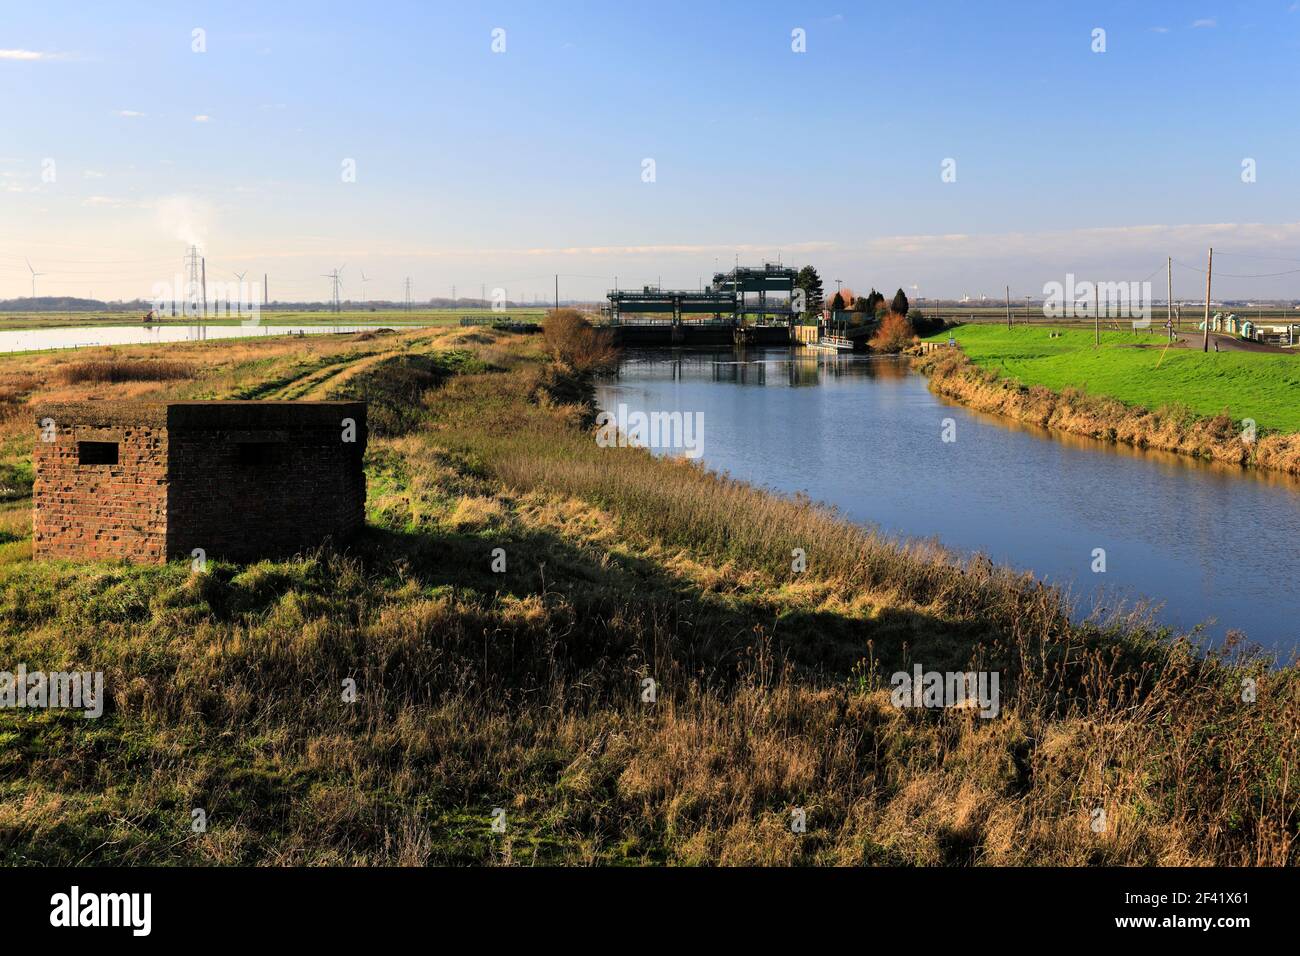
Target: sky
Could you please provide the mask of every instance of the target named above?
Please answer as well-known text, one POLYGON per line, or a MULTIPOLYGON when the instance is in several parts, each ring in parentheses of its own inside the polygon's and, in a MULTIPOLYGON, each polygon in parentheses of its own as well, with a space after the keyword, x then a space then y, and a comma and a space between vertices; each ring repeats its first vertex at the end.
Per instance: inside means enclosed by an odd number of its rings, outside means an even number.
POLYGON ((31 294, 30 258, 39 294, 148 299, 155 283, 173 281, 192 243, 206 256, 210 279, 268 275, 272 300, 321 300, 331 294, 326 272, 342 266, 345 298, 400 299, 409 275, 416 300, 503 288, 510 299, 553 296, 556 273, 562 298, 598 299, 614 284, 693 288, 736 261, 816 265, 828 286, 904 288, 914 297, 1040 296, 1047 281, 1151 281, 1163 299, 1166 257, 1174 258, 1175 298, 1203 297, 1207 246, 1215 246, 1215 298, 1300 297, 1300 4, 1291 0, 974 3, 719 2, 321 3, 6 2, 0 14, 0 299, 31 294))

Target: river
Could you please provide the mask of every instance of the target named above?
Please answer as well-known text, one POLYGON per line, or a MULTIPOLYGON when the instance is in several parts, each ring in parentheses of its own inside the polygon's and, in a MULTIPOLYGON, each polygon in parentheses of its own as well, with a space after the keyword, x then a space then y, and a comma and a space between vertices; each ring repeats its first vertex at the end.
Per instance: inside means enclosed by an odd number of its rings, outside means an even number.
POLYGON ((140 325, 61 327, 18 330, 0 330, 0 353, 116 345, 150 344, 283 335, 345 333, 390 327, 377 324, 316 325, 222 325, 206 324, 184 325, 140 325))
POLYGON ((781 350, 628 353, 616 378, 599 386, 597 399, 604 410, 702 412, 702 460, 708 467, 782 493, 800 492, 838 508, 844 516, 900 538, 933 538, 961 553, 981 552, 1001 563, 1032 572, 1069 592, 1079 613, 1151 601, 1158 620, 1184 631, 1200 625, 1217 641, 1231 628, 1287 659, 1296 651, 1300 625, 1300 480, 1052 433, 968 410, 930 393, 925 379, 899 358, 781 350), (1098 549, 1104 550, 1105 571, 1097 571, 1098 549))

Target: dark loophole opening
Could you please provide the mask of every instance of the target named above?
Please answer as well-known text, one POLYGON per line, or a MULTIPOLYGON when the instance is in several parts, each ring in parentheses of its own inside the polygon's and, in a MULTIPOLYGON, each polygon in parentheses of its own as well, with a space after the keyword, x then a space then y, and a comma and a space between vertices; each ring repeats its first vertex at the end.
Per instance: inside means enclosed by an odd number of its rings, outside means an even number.
POLYGON ((78 445, 79 465, 116 465, 119 461, 119 443, 113 442, 80 441, 78 445))

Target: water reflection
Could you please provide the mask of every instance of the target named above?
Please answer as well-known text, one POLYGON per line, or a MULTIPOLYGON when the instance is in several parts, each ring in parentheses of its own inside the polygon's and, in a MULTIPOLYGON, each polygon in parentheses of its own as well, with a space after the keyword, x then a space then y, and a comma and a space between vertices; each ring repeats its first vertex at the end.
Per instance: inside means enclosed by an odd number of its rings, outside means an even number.
POLYGON ((732 352, 630 353, 616 379, 601 386, 598 398, 606 409, 621 401, 634 410, 704 412, 704 463, 742 479, 785 492, 799 491, 839 507, 847 517, 904 537, 937 538, 958 551, 982 551, 998 561, 1025 568, 1073 592, 1082 607, 1163 601, 1159 619, 1184 630, 1212 620, 1207 632, 1220 636, 1231 626, 1258 642, 1287 652, 1296 647, 1300 606, 1300 481, 1278 473, 1253 471, 1057 433, 968 410, 934 396, 904 360, 804 351, 751 349, 732 352), (1107 573, 1092 573, 1092 554, 1098 547, 1106 550, 1107 573), (956 442, 941 441, 944 419, 955 421, 956 442))

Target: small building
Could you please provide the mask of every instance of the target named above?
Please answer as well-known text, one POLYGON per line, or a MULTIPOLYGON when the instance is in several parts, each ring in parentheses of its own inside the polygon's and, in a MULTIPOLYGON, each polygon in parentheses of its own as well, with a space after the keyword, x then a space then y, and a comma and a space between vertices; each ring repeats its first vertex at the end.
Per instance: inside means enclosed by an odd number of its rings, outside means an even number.
POLYGON ((365 485, 363 458, 367 437, 365 402, 201 401, 161 402, 89 401, 45 404, 35 408, 33 553, 35 557, 161 563, 180 556, 248 560, 284 555, 349 536, 364 525, 365 485))

